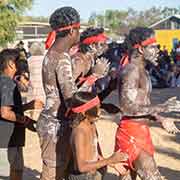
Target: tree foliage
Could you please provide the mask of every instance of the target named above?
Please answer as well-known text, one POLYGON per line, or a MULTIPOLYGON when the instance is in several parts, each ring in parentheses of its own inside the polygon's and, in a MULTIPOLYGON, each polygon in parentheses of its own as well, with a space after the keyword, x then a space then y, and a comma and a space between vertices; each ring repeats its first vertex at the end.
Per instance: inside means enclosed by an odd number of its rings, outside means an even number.
POLYGON ((178 8, 173 8, 163 7, 165 8, 157 7, 150 7, 152 8, 142 11, 138 11, 131 8, 125 11, 119 10, 108 10, 103 14, 96 14, 95 12, 91 15, 89 19, 89 23, 92 25, 98 26, 102 26, 109 29, 111 31, 109 32, 114 32, 120 34, 124 34, 124 32, 126 32, 130 29, 137 26, 149 26, 158 21, 169 16, 176 14, 180 14, 180 7, 178 8))
POLYGON ((16 34, 16 31, 15 31, 19 21, 21 20, 21 17, 24 12, 32 6, 33 0, 4 0, 0 1, 0 46, 5 46, 8 42, 12 42, 15 38, 16 34))

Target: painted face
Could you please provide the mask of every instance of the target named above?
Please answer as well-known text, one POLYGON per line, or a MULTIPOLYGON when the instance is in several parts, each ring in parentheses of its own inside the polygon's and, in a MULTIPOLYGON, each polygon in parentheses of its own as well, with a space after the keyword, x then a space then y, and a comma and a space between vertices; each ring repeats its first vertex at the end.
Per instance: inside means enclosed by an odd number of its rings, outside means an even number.
POLYGON ((100 42, 90 45, 91 48, 93 52, 96 56, 100 56, 107 51, 108 47, 108 44, 107 46, 106 42, 100 42))
POLYGON ((145 49, 143 50, 144 52, 144 58, 148 61, 154 64, 154 65, 158 65, 157 60, 159 55, 159 51, 157 43, 153 43, 153 44, 148 45, 142 49, 145 49))
POLYGON ((80 35, 79 28, 74 28, 73 30, 74 44, 75 45, 79 42, 80 38, 80 35))

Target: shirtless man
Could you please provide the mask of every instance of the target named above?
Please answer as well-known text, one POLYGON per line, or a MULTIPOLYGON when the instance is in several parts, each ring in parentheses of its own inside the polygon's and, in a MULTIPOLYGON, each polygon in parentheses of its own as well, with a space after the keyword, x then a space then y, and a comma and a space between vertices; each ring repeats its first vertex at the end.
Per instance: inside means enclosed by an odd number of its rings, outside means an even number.
MULTIPOLYGON (((98 79, 103 77, 103 76, 107 75, 109 68, 109 63, 107 59, 103 58, 100 59, 97 57, 101 55, 106 51, 107 47, 106 42, 107 38, 104 33, 104 29, 102 28, 89 28, 87 29, 81 33, 80 38, 79 49, 77 53, 76 53, 72 56, 73 62, 73 75, 78 85, 82 83, 83 81, 82 79, 85 77, 91 76, 92 83, 98 79)), ((89 86, 93 85, 90 82, 89 86)))
MULTIPOLYGON (((87 91, 87 90, 91 91, 98 93, 99 99, 100 97, 101 102, 107 97, 114 88, 116 83, 112 75, 113 71, 111 72, 110 68, 110 64, 108 60, 104 58, 98 58, 101 56, 106 52, 107 48, 107 37, 104 33, 104 29, 102 28, 89 28, 87 29, 81 33, 80 37, 79 50, 72 56, 73 62, 73 75, 78 85, 83 85, 78 89, 81 91, 87 91), (85 81, 82 80, 84 79, 85 81)), ((117 112, 117 108, 114 106, 110 104, 101 104, 101 107, 112 112, 117 112)), ((109 116, 107 117, 113 117, 111 116, 107 115, 109 116)))
POLYGON ((127 160, 127 155, 124 153, 115 153, 108 158, 99 160, 99 155, 101 155, 98 142, 97 131, 95 123, 99 118, 100 110, 100 101, 98 97, 92 93, 88 92, 78 92, 73 96, 72 101, 72 108, 69 114, 69 117, 72 121, 71 147, 73 152, 73 167, 68 177, 68 180, 95 180, 99 178, 97 174, 97 170, 108 165, 121 162, 127 160))
POLYGON ((179 132, 172 121, 159 115, 159 113, 164 112, 175 111, 179 111, 179 102, 175 100, 169 100, 165 103, 160 105, 151 105, 150 101, 151 85, 150 77, 149 76, 145 69, 145 65, 147 60, 155 64, 158 56, 158 50, 154 32, 152 29, 146 28, 138 27, 131 30, 125 41, 128 48, 129 63, 120 69, 118 85, 119 91, 120 107, 123 117, 119 125, 116 136, 116 151, 119 150, 122 152, 126 152, 129 156, 128 160, 129 166, 131 170, 131 174, 122 177, 123 180, 137 179, 136 178, 137 173, 142 180, 161 180, 161 175, 157 167, 153 156, 154 152, 154 148, 151 139, 149 129, 147 125, 147 121, 151 119, 162 123, 162 126, 168 131, 173 132, 179 132))
POLYGON ((72 62, 69 53, 70 48, 78 42, 79 38, 80 18, 78 12, 74 8, 70 7, 63 7, 58 9, 51 15, 50 20, 50 24, 53 31, 50 33, 48 38, 46 42, 46 48, 50 48, 49 49, 46 56, 43 62, 42 72, 43 84, 46 96, 46 102, 45 107, 41 114, 37 124, 37 130, 40 138, 40 142, 42 153, 43 166, 42 170, 41 179, 44 180, 62 180, 65 175, 65 170, 67 169, 68 159, 70 158, 69 151, 69 145, 68 140, 70 136, 70 129, 67 118, 65 115, 66 109, 70 106, 71 102, 71 98, 76 91, 77 90, 72 73, 72 62))

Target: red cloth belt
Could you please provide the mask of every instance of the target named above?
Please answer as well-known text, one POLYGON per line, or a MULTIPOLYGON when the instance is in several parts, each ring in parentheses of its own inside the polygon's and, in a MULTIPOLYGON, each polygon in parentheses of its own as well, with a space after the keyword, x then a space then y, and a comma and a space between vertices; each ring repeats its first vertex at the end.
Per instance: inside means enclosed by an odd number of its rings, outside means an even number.
POLYGON ((116 151, 124 152, 128 154, 129 158, 128 160, 128 164, 130 168, 133 168, 133 161, 137 158, 141 151, 142 150, 148 153, 152 156, 154 155, 154 146, 153 146, 150 133, 149 128, 146 124, 128 119, 127 118, 123 118, 119 125, 119 126, 116 133, 115 150, 116 151))

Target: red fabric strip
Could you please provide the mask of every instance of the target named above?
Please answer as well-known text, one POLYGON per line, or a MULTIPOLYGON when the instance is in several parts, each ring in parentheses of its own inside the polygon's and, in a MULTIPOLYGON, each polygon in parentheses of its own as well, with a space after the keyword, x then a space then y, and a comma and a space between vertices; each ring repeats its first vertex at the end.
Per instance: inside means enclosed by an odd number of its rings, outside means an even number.
POLYGON ((149 45, 157 42, 156 39, 157 38, 148 38, 148 39, 141 42, 141 44, 135 44, 133 47, 137 49, 137 48, 149 45))
POLYGON ((121 58, 120 63, 120 68, 124 67, 125 65, 129 64, 129 56, 126 54, 121 58))
POLYGON ((97 34, 99 35, 89 37, 83 40, 83 43, 88 45, 99 42, 105 42, 107 40, 107 36, 103 33, 101 34, 97 34))
POLYGON ((57 29, 56 32, 59 32, 71 29, 72 28, 80 28, 80 23, 75 23, 73 24, 68 26, 62 27, 57 29))
POLYGON ((45 44, 45 48, 48 49, 51 47, 55 40, 56 36, 56 32, 59 32, 71 29, 72 28, 80 28, 80 23, 76 23, 71 25, 63 27, 62 27, 49 33, 46 40, 45 44))
POLYGON ((79 80, 80 85, 82 83, 88 83, 86 84, 90 86, 94 84, 97 79, 98 78, 92 75, 91 76, 85 77, 80 77, 79 80))
POLYGON ((95 98, 86 103, 82 105, 71 109, 73 112, 78 113, 85 112, 90 109, 100 104, 100 101, 97 95, 95 98))

